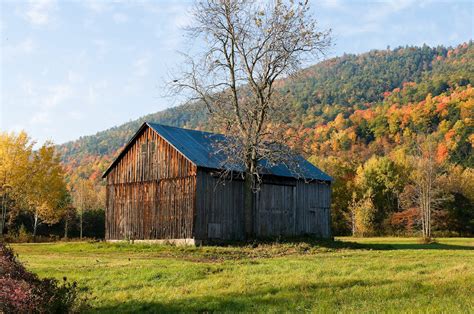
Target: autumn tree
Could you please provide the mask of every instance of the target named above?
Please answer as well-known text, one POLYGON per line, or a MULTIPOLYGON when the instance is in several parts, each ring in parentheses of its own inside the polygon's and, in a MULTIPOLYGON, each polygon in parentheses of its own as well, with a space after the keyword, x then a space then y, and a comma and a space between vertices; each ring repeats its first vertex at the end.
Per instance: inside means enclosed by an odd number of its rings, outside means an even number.
POLYGON ((313 156, 308 159, 311 162, 318 165, 321 169, 327 173, 330 173, 334 180, 331 185, 332 194, 331 201, 331 218, 332 224, 331 229, 335 234, 342 235, 350 235, 352 228, 352 214, 349 208, 349 205, 352 201, 354 186, 354 179, 356 172, 356 162, 334 157, 320 158, 313 156))
POLYGON ((79 228, 80 238, 82 239, 83 235, 84 219, 84 213, 89 210, 94 210, 103 208, 105 201, 105 196, 101 187, 96 187, 93 181, 91 180, 80 178, 74 184, 72 193, 73 199, 73 204, 76 210, 77 214, 79 218, 79 228))
POLYGON ((352 216, 352 236, 369 236, 375 234, 375 227, 376 209, 373 203, 372 198, 372 194, 369 189, 363 197, 359 199, 354 195, 352 201, 349 206, 350 211, 352 216))
POLYGON ((474 234, 474 168, 464 168, 459 165, 451 165, 447 167, 446 175, 440 178, 440 185, 444 191, 449 197, 446 202, 443 203, 441 208, 445 213, 447 219, 443 222, 447 225, 445 230, 456 232, 460 235, 470 236, 470 235, 474 234))
POLYGON ((374 223, 377 230, 382 233, 384 228, 383 223, 386 218, 392 213, 398 210, 398 198, 404 187, 407 181, 407 170, 387 157, 372 156, 362 165, 358 167, 355 179, 355 189, 359 194, 361 199, 365 197, 370 190, 370 195, 375 211, 374 223))
POLYGON ((259 2, 247 0, 209 0, 198 2, 193 12, 194 25, 187 30, 193 39, 202 38, 205 47, 203 53, 195 57, 187 56, 187 68, 182 71, 181 76, 172 79, 172 86, 175 92, 180 94, 185 91, 190 92, 190 100, 204 103, 208 110, 212 123, 229 136, 226 143, 216 143, 216 150, 225 157, 223 167, 229 169, 243 169, 245 191, 244 201, 245 233, 247 238, 253 237, 253 223, 252 219, 254 207, 253 193, 258 189, 262 167, 282 162, 297 173, 295 155, 287 148, 283 124, 289 109, 288 104, 287 93, 278 89, 278 79, 295 73, 308 57, 314 57, 324 52, 330 42, 329 31, 319 31, 315 18, 310 15, 307 1, 297 3, 284 1, 259 2))
POLYGON ((24 131, 17 134, 11 133, 0 133, 0 190, 2 202, 2 213, 0 221, 0 227, 3 233, 7 215, 8 208, 10 221, 21 211, 31 212, 33 219, 33 234, 36 235, 37 225, 43 222, 50 224, 58 222, 62 216, 63 210, 67 203, 67 191, 64 179, 64 173, 58 156, 52 143, 47 142, 37 150, 33 151, 34 143, 24 131))
POLYGON ((405 202, 410 202, 416 205, 420 212, 422 227, 422 234, 424 239, 430 239, 432 235, 432 218, 433 210, 439 209, 441 204, 447 200, 446 194, 443 188, 440 184, 444 172, 443 165, 438 162, 436 156, 436 143, 431 137, 420 136, 415 144, 413 155, 410 158, 412 169, 410 177, 410 184, 405 187, 406 191, 412 191, 409 193, 404 193, 405 198, 405 202))
POLYGON ((53 144, 48 142, 35 151, 31 161, 29 173, 30 179, 28 185, 27 198, 30 205, 27 210, 31 212, 33 216, 33 236, 36 236, 37 227, 41 223, 51 224, 56 223, 62 218, 64 212, 68 205, 68 193, 64 177, 64 172, 60 162, 60 158, 56 153, 53 144))
POLYGON ((0 231, 0 236, 3 234, 9 214, 14 215, 11 211, 14 207, 19 208, 25 199, 27 183, 29 180, 28 170, 30 161, 29 159, 32 153, 32 148, 34 144, 25 132, 20 132, 19 134, 9 133, 0 133, 0 182, 1 204, 0 231), (10 208, 10 214, 8 211, 10 208))

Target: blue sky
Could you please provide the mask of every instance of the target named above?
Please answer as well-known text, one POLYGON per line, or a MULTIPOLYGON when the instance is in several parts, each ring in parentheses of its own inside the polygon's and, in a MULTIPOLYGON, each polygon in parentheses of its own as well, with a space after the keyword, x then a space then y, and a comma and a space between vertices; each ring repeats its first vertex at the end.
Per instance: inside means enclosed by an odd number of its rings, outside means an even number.
MULTIPOLYGON (((177 52, 199 48, 200 44, 185 37, 182 28, 190 22, 189 10, 192 1, 108 1, 104 0, 78 1, 15 1, 1 0, 0 5, 0 75, 0 131, 25 130, 40 143, 48 139, 60 143, 99 131, 178 104, 180 100, 166 97, 165 81, 170 71, 177 67, 181 60, 177 52)), ((473 38, 474 20, 474 2, 469 0, 449 1, 412 0, 362 1, 311 1, 314 15, 318 18, 321 28, 333 28, 334 45, 328 56, 336 56, 346 53, 357 53, 402 45, 440 45, 453 46, 473 38)))

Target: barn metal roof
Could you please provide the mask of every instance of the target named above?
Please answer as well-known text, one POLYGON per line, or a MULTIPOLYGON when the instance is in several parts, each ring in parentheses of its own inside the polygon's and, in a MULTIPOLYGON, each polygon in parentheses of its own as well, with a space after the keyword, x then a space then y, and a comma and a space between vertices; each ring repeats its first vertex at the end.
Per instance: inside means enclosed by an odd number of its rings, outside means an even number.
MULTIPOLYGON (((106 171, 103 176, 104 178, 108 173, 121 158, 141 131, 147 126, 154 130, 188 159, 197 166, 200 167, 220 170, 224 168, 225 155, 215 153, 215 143, 219 141, 226 141, 225 135, 186 129, 147 122, 142 125, 137 133, 129 142, 122 151, 117 158, 106 171)), ((292 172, 289 168, 282 164, 271 166, 265 166, 266 162, 262 161, 264 173, 277 176, 297 178, 303 178, 313 180, 332 181, 331 177, 310 163, 301 156, 298 156, 298 173, 292 172)), ((226 165, 226 169, 239 172, 243 171, 243 167, 239 166, 230 167, 226 165)))
MULTIPOLYGON (((219 141, 225 141, 225 135, 174 127, 153 123, 146 123, 198 167, 202 167, 214 169, 222 169, 225 156, 215 153, 215 143, 219 141)), ((312 179, 326 181, 332 181, 331 177, 310 163, 301 156, 298 156, 298 175, 283 164, 276 165, 271 167, 265 167, 265 161, 262 161, 266 174, 287 177, 302 177, 306 179, 312 179)), ((243 167, 234 166, 231 170, 236 171, 242 171, 243 167)))

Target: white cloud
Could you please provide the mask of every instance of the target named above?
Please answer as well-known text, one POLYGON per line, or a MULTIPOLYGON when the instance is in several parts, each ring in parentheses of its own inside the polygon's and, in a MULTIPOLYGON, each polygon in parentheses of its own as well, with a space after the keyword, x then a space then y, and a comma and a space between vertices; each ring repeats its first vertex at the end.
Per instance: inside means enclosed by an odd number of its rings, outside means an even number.
POLYGON ((149 72, 150 63, 151 59, 151 55, 152 54, 148 53, 138 58, 134 61, 132 65, 134 70, 133 69, 133 74, 137 77, 142 77, 146 76, 149 72))
POLYGON ((100 98, 100 96, 103 96, 104 92, 104 90, 108 88, 110 83, 106 80, 101 80, 89 86, 88 86, 86 95, 85 99, 86 99, 87 104, 93 105, 97 104, 100 98))
POLYGON ((73 95, 73 91, 71 87, 68 85, 57 85, 50 88, 49 89, 49 94, 45 96, 41 102, 43 108, 47 109, 51 109, 56 107, 60 104, 62 103, 73 95))
POLYGON ((56 8, 56 4, 54 0, 30 0, 27 8, 25 13, 24 11, 24 16, 27 21, 34 25, 38 25, 40 26, 49 24, 51 21, 51 16, 53 12, 56 8))
POLYGON ((25 125, 21 124, 16 124, 12 125, 10 129, 12 129, 10 130, 16 133, 18 133, 22 131, 26 130, 26 129, 25 125))
POLYGON ((49 112, 43 111, 42 111, 35 113, 30 119, 30 124, 47 124, 51 122, 51 118, 49 112))
POLYGON ((118 24, 125 23, 129 21, 129 17, 126 15, 122 13, 115 13, 114 15, 113 13, 113 18, 114 22, 118 24))
POLYGON ((69 70, 67 74, 67 76, 68 82, 73 83, 79 83, 83 81, 83 76, 80 74, 73 71, 69 70))
POLYGON ((95 13, 101 13, 109 9, 109 1, 99 0, 84 0, 83 3, 87 9, 88 9, 94 12, 95 13))
POLYGON ((0 35, 1 33, 3 37, 4 36, 3 33, 4 35, 7 28, 7 25, 5 21, 4 20, 0 20, 0 35))
POLYGON ((316 3, 319 5, 325 8, 330 9, 343 9, 345 8, 343 4, 340 0, 326 0, 316 3))
POLYGON ((193 18, 189 10, 183 9, 174 13, 177 14, 174 16, 173 21, 173 26, 178 29, 181 29, 189 26, 192 22, 193 18))
POLYGON ((74 92, 71 86, 64 84, 55 85, 45 89, 34 85, 29 81, 23 81, 22 87, 29 109, 32 114, 29 120, 29 125, 40 125, 47 126, 53 122, 53 118, 57 111, 57 107, 66 103, 66 102, 74 97, 74 92))
POLYGON ((78 111, 74 111, 76 110, 68 112, 68 117, 74 120, 82 120, 84 118, 84 114, 78 111))
POLYGON ((11 44, 7 45, 4 46, 3 51, 5 60, 11 58, 17 58, 21 55, 26 55, 30 54, 35 51, 37 47, 35 41, 31 38, 27 38, 15 44, 11 44))
POLYGON ((369 21, 376 21, 381 22, 386 20, 388 16, 398 13, 414 6, 421 5, 424 1, 416 0, 391 0, 389 1, 376 2, 372 3, 371 7, 366 13, 361 16, 364 20, 369 21))
POLYGON ((93 42, 94 46, 95 44, 96 50, 94 53, 99 59, 103 58, 108 51, 109 51, 109 45, 107 41, 102 39, 97 39, 93 40, 93 42))
POLYGON ((34 87, 33 83, 29 80, 24 80, 20 85, 21 91, 22 89, 22 94, 28 97, 31 97, 35 95, 34 87))
POLYGON ((31 53, 34 49, 34 44, 33 39, 29 38, 27 38, 18 45, 18 49, 22 52, 26 54, 27 54, 31 53))

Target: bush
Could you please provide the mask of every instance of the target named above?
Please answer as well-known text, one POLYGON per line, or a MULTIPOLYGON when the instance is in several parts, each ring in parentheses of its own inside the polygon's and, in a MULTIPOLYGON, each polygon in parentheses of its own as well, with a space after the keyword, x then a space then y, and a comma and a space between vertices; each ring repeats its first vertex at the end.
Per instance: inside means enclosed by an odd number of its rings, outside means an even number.
POLYGON ((350 209, 353 214, 355 227, 355 236, 359 236, 364 237, 371 236, 375 234, 375 221, 376 209, 373 203, 370 194, 357 201, 356 201, 355 197, 350 205, 350 209))
POLYGON ((76 282, 68 282, 65 277, 62 283, 55 279, 48 278, 44 279, 39 279, 37 275, 26 270, 24 266, 19 262, 12 249, 4 243, 0 241, 0 313, 65 313, 74 311, 85 305, 85 301, 78 298, 78 290, 76 282))
POLYGON ((28 232, 24 225, 22 224, 18 232, 18 237, 17 237, 19 242, 31 242, 32 238, 32 235, 29 233, 28 232))

